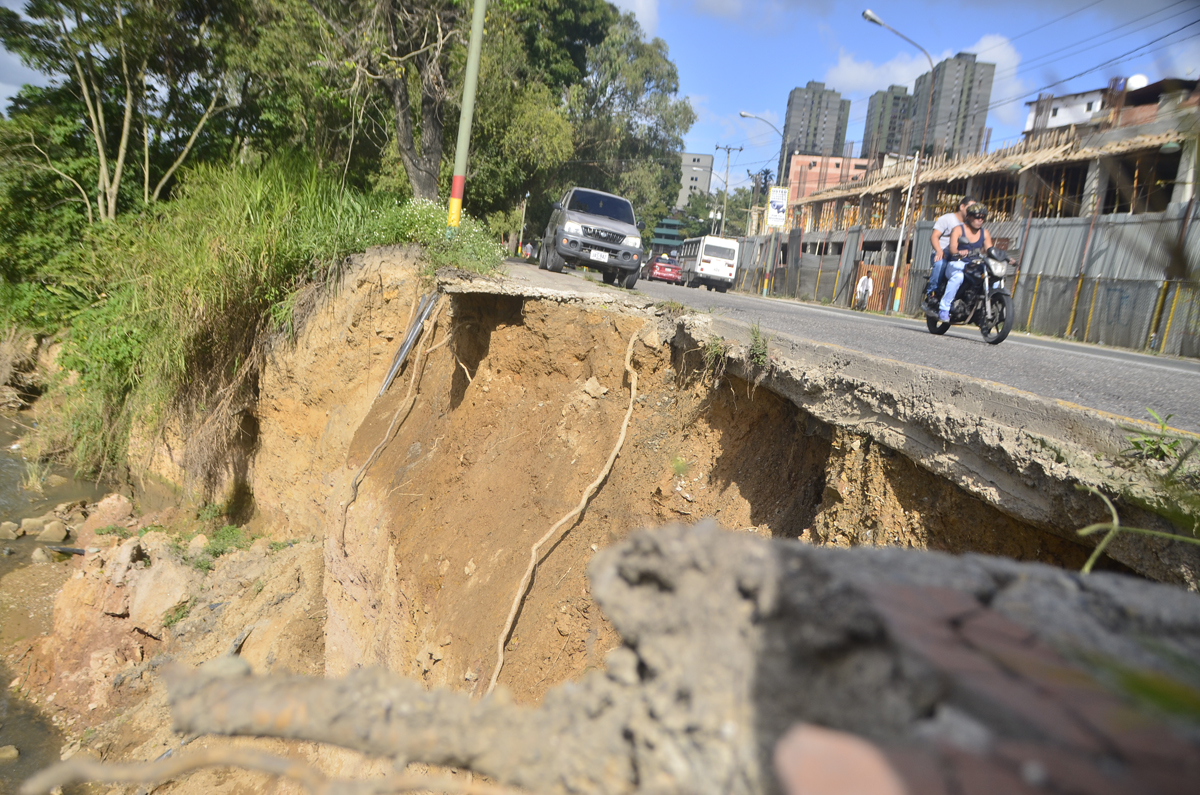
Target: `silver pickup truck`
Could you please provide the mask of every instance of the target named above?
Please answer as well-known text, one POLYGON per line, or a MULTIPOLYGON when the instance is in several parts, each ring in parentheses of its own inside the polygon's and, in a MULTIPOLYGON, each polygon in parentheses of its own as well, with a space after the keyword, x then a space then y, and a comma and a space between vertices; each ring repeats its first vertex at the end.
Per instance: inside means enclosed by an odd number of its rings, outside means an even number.
POLYGON ((560 273, 566 263, 600 269, 605 283, 632 288, 638 279, 643 257, 640 233, 646 225, 636 220, 631 203, 624 198, 597 190, 574 187, 566 192, 560 201, 556 202, 544 235, 539 261, 540 268, 560 273))

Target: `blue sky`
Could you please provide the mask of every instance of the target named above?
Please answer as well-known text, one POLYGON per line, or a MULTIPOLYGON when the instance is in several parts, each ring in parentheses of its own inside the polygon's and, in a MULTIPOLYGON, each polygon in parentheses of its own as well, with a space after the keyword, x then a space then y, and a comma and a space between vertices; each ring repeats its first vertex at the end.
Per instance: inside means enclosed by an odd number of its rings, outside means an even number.
MULTIPOLYGON (((998 66, 992 101, 1027 94, 1113 59, 1159 37, 1168 36, 1128 59, 1048 89, 1058 94, 1104 87, 1111 77, 1144 74, 1152 81, 1169 76, 1197 78, 1200 73, 1200 0, 1012 0, 967 3, 926 0, 617 0, 617 4, 635 12, 647 33, 664 39, 679 70, 682 93, 689 96, 699 117, 685 141, 688 151, 713 152, 716 144, 746 147, 731 158, 730 181, 734 186, 747 183, 746 171, 777 166, 780 136, 763 123, 737 116, 741 109, 768 119, 781 128, 789 91, 812 80, 822 81, 852 101, 848 140, 861 141, 869 95, 894 83, 912 86, 916 76, 929 69, 923 54, 892 33, 862 20, 861 11, 868 6, 893 27, 924 46, 937 60, 967 50, 998 66)), ((993 148, 1020 135, 1027 111, 1023 103, 1036 97, 1036 93, 994 108, 989 114, 993 148)), ((723 177, 724 152, 716 157, 714 170, 723 177)))
MULTIPOLYGON (((747 183, 746 171, 777 166, 780 137, 764 123, 737 116, 741 109, 768 119, 781 128, 789 90, 818 79, 852 101, 848 140, 861 141, 869 94, 895 83, 911 86, 917 75, 929 69, 923 55, 892 33, 861 19, 863 7, 870 7, 888 23, 927 48, 936 60, 969 50, 998 66, 992 101, 1020 97, 989 112, 993 147, 1016 139, 1024 125, 1026 94, 1114 59, 1142 45, 1150 45, 1128 58, 1050 88, 1057 94, 1103 87, 1111 77, 1145 74, 1152 82, 1166 76, 1200 77, 1200 0, 1013 0, 968 3, 931 0, 615 0, 619 6, 634 11, 648 34, 664 39, 679 70, 682 93, 689 97, 699 117, 686 139, 687 151, 712 152, 717 144, 745 147, 731 159, 730 182, 735 186, 747 183)), ((24 68, 14 56, 0 48, 0 106, 25 82, 45 79, 24 68)), ((20 8, 20 0, 0 0, 7 7, 20 8)), ((723 177, 723 152, 714 169, 723 177)))

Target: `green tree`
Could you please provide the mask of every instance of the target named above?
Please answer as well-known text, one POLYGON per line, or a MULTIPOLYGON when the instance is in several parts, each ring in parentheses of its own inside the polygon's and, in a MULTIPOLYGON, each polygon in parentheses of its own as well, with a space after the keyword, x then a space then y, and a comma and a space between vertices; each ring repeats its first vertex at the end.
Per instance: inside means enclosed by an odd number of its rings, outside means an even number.
MULTIPOLYGON (((235 41, 248 36, 249 15, 239 0, 28 0, 22 14, 0 8, 0 41, 28 65, 51 77, 55 85, 70 89, 82 110, 80 123, 87 132, 88 148, 95 159, 95 175, 84 184, 100 220, 113 220, 119 211, 124 178, 134 162, 141 160, 143 203, 160 199, 179 168, 204 140, 204 131, 213 119, 234 107, 250 89, 250 77, 232 70, 229 55, 237 49, 235 41)), ((39 146, 39 130, 30 125, 33 146, 39 146)))
MULTIPOLYGON (((567 117, 574 135, 574 155, 548 184, 543 200, 531 208, 535 229, 548 218, 550 203, 569 185, 581 185, 617 193, 631 200, 639 217, 652 219, 664 216, 678 195, 681 167, 679 158, 684 136, 696 118, 686 98, 678 97, 678 74, 664 41, 657 38, 647 41, 634 15, 624 13, 611 24, 604 40, 588 49, 583 79, 566 90, 567 117)), ((652 232, 648 226, 643 238, 647 243, 652 232)))

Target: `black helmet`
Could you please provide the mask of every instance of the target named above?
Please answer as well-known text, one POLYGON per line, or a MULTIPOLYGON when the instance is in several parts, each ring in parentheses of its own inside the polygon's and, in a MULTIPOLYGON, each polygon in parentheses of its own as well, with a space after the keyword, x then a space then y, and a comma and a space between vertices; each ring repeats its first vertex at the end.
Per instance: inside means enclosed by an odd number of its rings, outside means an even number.
POLYGON ((966 208, 965 214, 967 218, 979 218, 986 220, 988 212, 985 206, 979 203, 975 203, 966 208))

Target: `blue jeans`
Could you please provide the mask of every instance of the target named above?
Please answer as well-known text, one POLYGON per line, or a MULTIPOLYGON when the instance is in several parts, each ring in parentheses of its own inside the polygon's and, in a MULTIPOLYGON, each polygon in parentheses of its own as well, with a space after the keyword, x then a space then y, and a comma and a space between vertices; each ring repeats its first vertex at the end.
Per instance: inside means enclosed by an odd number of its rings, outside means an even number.
POLYGON ((962 260, 953 260, 946 264, 949 269, 949 274, 945 290, 939 305, 939 312, 948 312, 963 281, 964 275, 964 264, 962 260))
POLYGON ((925 294, 928 295, 936 291, 941 278, 945 263, 945 259, 932 259, 933 255, 931 255, 932 269, 930 277, 925 289, 925 294))

